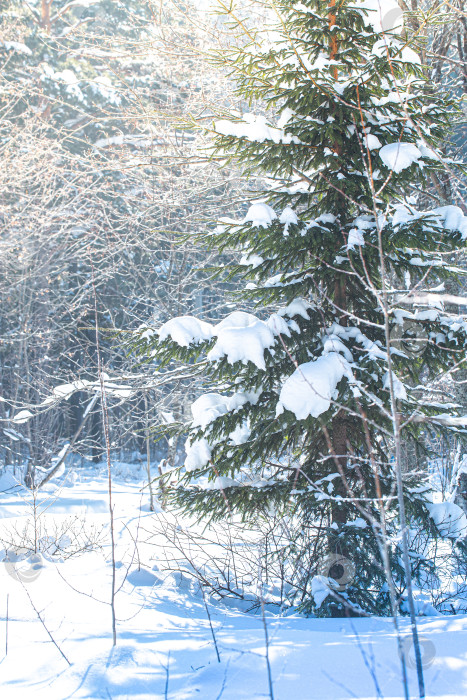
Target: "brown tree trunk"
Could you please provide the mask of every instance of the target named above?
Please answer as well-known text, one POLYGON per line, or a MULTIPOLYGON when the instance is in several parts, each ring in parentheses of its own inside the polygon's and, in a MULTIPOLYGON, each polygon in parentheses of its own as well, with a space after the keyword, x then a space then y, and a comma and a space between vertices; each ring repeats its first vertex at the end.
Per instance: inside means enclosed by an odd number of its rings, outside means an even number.
MULTIPOLYGON (((339 410, 332 422, 332 449, 346 478, 347 476, 347 462, 348 440, 346 415, 345 410, 339 410)), ((347 284, 345 277, 337 277, 335 282, 334 295, 334 302, 340 325, 347 326, 347 284)), ((329 18, 330 42, 330 59, 334 60, 338 51, 338 43, 336 33, 332 29, 336 23, 336 16, 335 12, 336 0, 331 0, 329 18)), ((333 523, 344 523, 347 519, 346 512, 341 503, 333 501, 331 508, 331 519, 333 523)), ((343 497, 347 496, 345 485, 342 479, 336 481, 336 489, 334 493, 343 497)), ((338 79, 337 66, 333 68, 333 78, 338 79)), ((337 143, 334 148, 339 153, 339 147, 337 143)))
POLYGON ((48 34, 50 34, 51 28, 51 10, 52 0, 42 0, 41 5, 41 15, 40 26, 45 29, 48 34))
MULTIPOLYGON (((331 43, 330 59, 333 60, 336 56, 338 48, 337 38, 334 32, 332 32, 330 45, 331 43)), ((329 29, 331 30, 336 23, 336 16, 332 9, 329 15, 329 29)), ((333 70, 334 79, 337 79, 338 75, 337 66, 333 70)), ((335 8, 336 0, 331 0, 330 4, 331 8, 335 8)))

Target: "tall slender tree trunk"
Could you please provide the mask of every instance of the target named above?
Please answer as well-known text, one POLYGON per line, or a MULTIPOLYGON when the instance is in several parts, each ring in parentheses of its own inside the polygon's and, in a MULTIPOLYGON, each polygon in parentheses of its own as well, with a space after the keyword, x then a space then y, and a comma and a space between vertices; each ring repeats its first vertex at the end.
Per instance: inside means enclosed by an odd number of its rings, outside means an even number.
MULTIPOLYGON (((334 453, 338 461, 347 480, 349 476, 347 472, 348 464, 348 431, 347 418, 345 410, 341 409, 337 413, 332 422, 332 442, 334 453)), ((345 278, 337 278, 335 284, 335 293, 334 302, 336 306, 336 311, 342 310, 339 320, 340 325, 347 326, 347 317, 345 312, 347 309, 347 290, 345 278)), ((342 524, 347 521, 347 515, 345 506, 341 503, 333 501, 331 508, 332 522, 342 524)), ((343 479, 338 479, 336 483, 335 495, 343 497, 348 496, 343 479)))
POLYGON ((41 27, 45 29, 48 34, 50 34, 51 28, 51 10, 52 0, 41 0, 41 14, 40 23, 41 27))
MULTIPOLYGON (((342 469, 343 473, 347 476, 347 462, 348 440, 346 415, 345 411, 340 410, 334 418, 332 422, 332 440, 334 453, 342 469)), ((335 284, 334 301, 339 318, 340 325, 347 326, 347 283, 345 277, 337 277, 335 284)), ((330 5, 331 8, 329 16, 329 28, 331 36, 330 41, 330 59, 335 60, 338 50, 338 44, 336 35, 332 30, 336 23, 336 17, 335 12, 336 0, 331 0, 330 5)), ((332 523, 345 523, 347 520, 346 511, 343 505, 334 501, 331 508, 332 523)), ((336 494, 344 497, 347 495, 345 485, 342 479, 337 482, 336 494)), ((338 79, 338 75, 337 66, 333 70, 334 79, 338 79)), ((336 143, 334 149, 339 153, 339 147, 336 143)))

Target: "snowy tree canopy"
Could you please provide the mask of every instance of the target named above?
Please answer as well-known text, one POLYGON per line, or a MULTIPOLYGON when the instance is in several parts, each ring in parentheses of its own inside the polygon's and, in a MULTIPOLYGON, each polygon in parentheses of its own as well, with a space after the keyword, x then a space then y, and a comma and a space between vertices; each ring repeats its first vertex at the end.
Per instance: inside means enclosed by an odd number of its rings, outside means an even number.
MULTIPOLYGON (((378 491, 390 502, 395 478, 393 467, 393 410, 401 416, 404 442, 421 455, 423 442, 420 427, 443 411, 431 379, 465 357, 467 325, 463 317, 448 312, 429 293, 461 272, 455 265, 456 251, 465 244, 467 220, 457 202, 422 211, 416 194, 428 184, 430 173, 443 166, 442 143, 457 110, 449 96, 430 93, 417 52, 403 43, 400 14, 388 30, 382 11, 395 12, 397 3, 343 2, 331 9, 316 1, 277 3, 281 23, 255 34, 255 41, 220 58, 236 79, 239 96, 263 100, 264 111, 214 119, 215 155, 233 157, 249 175, 262 175, 267 185, 242 218, 221 220, 210 238, 213 246, 239 251, 240 262, 230 270, 245 280, 244 298, 257 306, 255 315, 237 311, 215 324, 180 318, 167 322, 146 346, 163 363, 205 360, 205 378, 211 410, 188 426, 186 473, 182 469, 171 493, 182 508, 217 518, 237 508, 245 517, 272 508, 300 513, 304 523, 326 517, 326 539, 359 560, 361 592, 354 592, 359 605, 384 609, 383 599, 361 593, 380 578, 367 556, 381 557, 373 528, 353 528, 351 523, 365 513, 368 523, 378 522, 378 491), (414 329, 398 331, 408 315, 421 342, 418 355, 408 350, 414 329), (411 312, 410 286, 428 293, 425 304, 411 312), (232 405, 229 397, 238 393, 256 398, 232 405)), ((426 506, 426 488, 417 469, 408 469, 404 477, 409 518, 437 532, 426 506)), ((404 576, 395 557, 393 564, 396 577, 404 576)))

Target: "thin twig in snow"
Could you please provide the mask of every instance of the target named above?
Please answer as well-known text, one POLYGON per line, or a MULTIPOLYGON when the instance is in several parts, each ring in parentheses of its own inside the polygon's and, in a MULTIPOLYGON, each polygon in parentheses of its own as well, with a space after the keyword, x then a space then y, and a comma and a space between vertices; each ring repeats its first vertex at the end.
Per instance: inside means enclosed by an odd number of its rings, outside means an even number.
POLYGON ((24 583, 19 579, 22 586, 37 616, 52 642, 69 666, 71 666, 71 663, 67 657, 61 649, 52 635, 46 624, 39 611, 36 607, 24 583))

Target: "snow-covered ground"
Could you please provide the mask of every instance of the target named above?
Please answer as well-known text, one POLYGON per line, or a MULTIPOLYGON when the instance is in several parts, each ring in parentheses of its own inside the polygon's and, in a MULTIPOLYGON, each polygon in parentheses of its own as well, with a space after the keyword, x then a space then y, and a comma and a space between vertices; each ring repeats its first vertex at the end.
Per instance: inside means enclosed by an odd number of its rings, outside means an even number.
MULTIPOLYGON (((86 470, 74 482, 68 477, 61 488, 51 484, 40 498, 37 523, 40 537, 51 537, 76 515, 73 534, 81 542, 100 540, 102 547, 65 560, 45 554, 41 561, 25 560, 17 564, 0 563, 0 691, 2 699, 63 700, 67 698, 107 698, 231 700, 269 698, 265 637, 262 617, 209 600, 208 604, 220 656, 218 661, 203 597, 186 577, 161 571, 161 549, 156 540, 146 543, 153 519, 140 483, 114 478, 117 576, 117 647, 112 647, 110 596, 112 570, 108 534, 107 484, 105 474, 86 470)), ((392 622, 387 619, 307 619, 298 615, 266 614, 274 700, 293 700, 353 698, 402 698, 400 667, 392 622)), ((420 618, 420 632, 425 651, 427 698, 463 698, 467 696, 467 616, 420 618)), ((15 485, 9 473, 0 478, 1 515, 0 536, 6 539, 14 527, 20 533, 29 520, 30 533, 34 521, 31 497, 15 485)), ((411 696, 417 697, 415 671, 410 669, 411 696)), ((403 634, 408 635, 407 620, 402 621, 403 634)), ((62 539, 65 554, 71 541, 62 539)))

